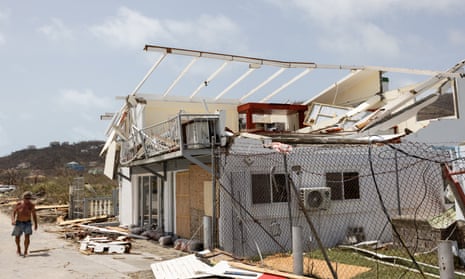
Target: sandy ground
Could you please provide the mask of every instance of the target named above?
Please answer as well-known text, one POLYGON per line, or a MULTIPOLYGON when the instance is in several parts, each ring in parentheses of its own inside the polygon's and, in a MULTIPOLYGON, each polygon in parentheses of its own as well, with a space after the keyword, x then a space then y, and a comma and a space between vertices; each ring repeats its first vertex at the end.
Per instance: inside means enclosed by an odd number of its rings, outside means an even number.
POLYGON ((150 268, 152 263, 177 257, 182 255, 180 251, 169 248, 165 248, 155 243, 145 240, 132 240, 132 248, 130 254, 99 254, 85 255, 79 252, 78 244, 73 241, 64 239, 60 233, 56 233, 59 227, 49 224, 39 224, 39 229, 31 235, 30 254, 27 258, 17 256, 14 238, 11 234, 12 228, 10 217, 4 213, 0 213, 0 248, 0 278, 65 278, 69 279, 102 278, 155 278, 150 268))
MULTIPOLYGON (((321 278, 331 278, 333 277, 331 272, 325 261, 315 259, 311 259, 305 258, 303 264, 303 270, 305 274, 312 274, 321 278)), ((282 256, 278 255, 274 256, 267 257, 264 261, 265 264, 274 268, 275 269, 288 272, 293 272, 293 260, 292 256, 282 256)), ((337 274, 339 279, 348 279, 353 278, 361 274, 370 270, 369 268, 357 266, 342 264, 334 265, 333 263, 333 267, 337 274)))

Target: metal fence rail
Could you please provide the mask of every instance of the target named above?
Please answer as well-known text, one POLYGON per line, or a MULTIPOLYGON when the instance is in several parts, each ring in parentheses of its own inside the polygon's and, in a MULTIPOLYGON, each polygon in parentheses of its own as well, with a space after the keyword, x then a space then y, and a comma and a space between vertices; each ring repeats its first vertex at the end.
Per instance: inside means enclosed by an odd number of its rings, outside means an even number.
MULTIPOLYGON (((249 149, 247 153, 236 152, 222 153, 219 158, 219 246, 237 256, 259 259, 266 265, 268 255, 283 256, 292 250, 292 227, 302 227, 302 245, 304 253, 304 274, 322 278, 439 278, 437 248, 439 241, 446 239, 454 240, 459 250, 465 248, 463 225, 455 219, 456 207, 443 178, 443 164, 462 166, 462 158, 457 158, 454 148, 439 148, 417 143, 405 143, 393 145, 320 145, 296 147, 286 153, 270 152, 260 148, 249 149)), ((464 263, 457 260, 457 270, 464 263)), ((458 273, 456 278, 465 278, 458 273)))
POLYGON ((219 114, 190 114, 181 113, 166 121, 161 122, 143 129, 139 129, 134 126, 130 137, 126 140, 122 142, 120 156, 120 160, 122 164, 126 164, 138 158, 147 158, 174 151, 181 150, 184 148, 204 148, 210 146, 211 136, 216 134, 216 126, 219 118, 219 114))

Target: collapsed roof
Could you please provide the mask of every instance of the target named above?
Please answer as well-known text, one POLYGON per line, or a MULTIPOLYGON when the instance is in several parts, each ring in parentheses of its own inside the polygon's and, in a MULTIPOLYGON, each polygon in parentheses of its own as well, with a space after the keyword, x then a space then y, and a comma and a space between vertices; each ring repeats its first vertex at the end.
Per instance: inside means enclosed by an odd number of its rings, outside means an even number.
POLYGON ((160 46, 146 44, 144 51, 157 53, 158 57, 149 70, 133 91, 126 98, 126 102, 113 119, 107 134, 110 138, 123 135, 117 128, 127 119, 130 108, 146 102, 146 100, 167 101, 199 102, 207 105, 217 103, 234 103, 238 105, 249 102, 268 103, 287 103, 308 105, 308 111, 304 123, 305 127, 296 131, 295 135, 334 138, 361 139, 374 136, 389 138, 396 138, 416 131, 428 125, 431 120, 442 118, 458 118, 457 95, 460 89, 457 80, 464 80, 463 68, 465 60, 461 61, 446 71, 436 71, 378 66, 365 66, 318 64, 313 62, 292 62, 160 46), (424 81, 389 90, 387 73, 395 73, 426 76, 424 81), (321 83, 311 79, 312 75, 321 80, 317 70, 331 70, 337 72, 340 78, 318 93, 312 92, 312 86, 318 87, 321 83), (297 97, 305 100, 289 101, 297 97))

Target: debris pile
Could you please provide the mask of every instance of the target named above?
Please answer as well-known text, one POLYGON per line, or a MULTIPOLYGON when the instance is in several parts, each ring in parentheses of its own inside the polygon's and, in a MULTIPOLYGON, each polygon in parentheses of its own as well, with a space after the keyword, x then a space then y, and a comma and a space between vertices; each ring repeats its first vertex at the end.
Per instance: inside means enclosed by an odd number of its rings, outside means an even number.
POLYGON ((217 276, 221 278, 258 278, 263 279, 267 278, 282 279, 286 278, 297 279, 303 279, 308 277, 293 274, 264 267, 248 264, 235 258, 230 254, 215 248, 213 251, 207 250, 193 254, 151 264, 151 268, 153 273, 157 279, 180 278, 212 278, 212 276, 217 276), (184 268, 179 268, 181 266, 184 268))
POLYGON ((130 253, 131 245, 128 236, 119 236, 115 241, 107 237, 90 237, 88 234, 84 239, 80 241, 80 252, 85 254, 98 253, 106 253, 110 254, 115 253, 121 254, 126 253, 130 253))

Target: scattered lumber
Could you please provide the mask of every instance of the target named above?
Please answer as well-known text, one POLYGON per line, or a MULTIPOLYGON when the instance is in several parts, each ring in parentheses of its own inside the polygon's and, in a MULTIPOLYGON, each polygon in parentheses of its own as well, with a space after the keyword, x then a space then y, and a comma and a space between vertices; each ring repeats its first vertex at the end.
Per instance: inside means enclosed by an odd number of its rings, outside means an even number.
POLYGON ((117 231, 124 233, 128 233, 128 229, 126 228, 117 227, 113 226, 108 226, 105 228, 110 230, 117 231))
POLYGON ((108 216, 106 215, 100 215, 102 216, 97 216, 93 217, 76 219, 64 221, 59 223, 58 225, 60 226, 64 226, 82 223, 86 223, 102 221, 106 221, 108 218, 108 216))
POLYGON ((131 243, 128 241, 113 241, 106 237, 92 237, 88 236, 80 242, 80 251, 84 251, 85 254, 92 253, 106 253, 111 254, 116 253, 121 254, 125 253, 129 253, 131 248, 131 243))
POLYGON ((36 211, 38 211, 48 209, 65 209, 69 207, 68 205, 37 205, 36 207, 36 211))
POLYGON ((144 236, 133 234, 119 230, 115 230, 97 227, 88 225, 80 224, 79 226, 83 228, 85 228, 92 231, 95 231, 103 233, 111 233, 118 234, 126 236, 133 238, 135 238, 147 240, 149 238, 144 236))

